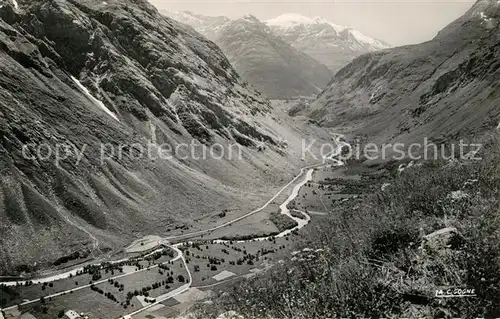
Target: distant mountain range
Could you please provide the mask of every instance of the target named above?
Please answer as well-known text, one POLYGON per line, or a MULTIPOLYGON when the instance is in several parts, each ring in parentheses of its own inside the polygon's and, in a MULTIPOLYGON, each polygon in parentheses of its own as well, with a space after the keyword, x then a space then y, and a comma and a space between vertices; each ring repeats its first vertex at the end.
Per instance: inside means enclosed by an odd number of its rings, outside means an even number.
POLYGON ((232 19, 225 17, 211 17, 184 11, 186 12, 162 12, 169 17, 189 25, 219 45, 242 78, 270 98, 279 98, 294 97, 298 95, 315 95, 328 83, 333 73, 361 54, 391 47, 383 42, 366 36, 356 30, 339 26, 320 18, 313 19, 295 14, 286 14, 266 22, 259 21, 255 16, 248 16, 237 19, 232 19))
POLYGON ((295 14, 285 14, 267 21, 266 24, 272 29, 275 34, 280 36, 294 47, 304 52, 329 67, 332 71, 336 72, 355 58, 365 53, 386 49, 390 47, 390 45, 380 40, 369 37, 354 29, 341 26, 334 24, 323 18, 310 18, 295 14))
POLYGON ((280 99, 305 95, 317 95, 329 82, 333 75, 327 67, 309 56, 293 47, 281 38, 274 35, 268 27, 253 16, 247 16, 240 19, 231 20, 222 27, 215 41, 226 55, 230 62, 245 81, 251 84, 268 98, 275 99, 280 99))

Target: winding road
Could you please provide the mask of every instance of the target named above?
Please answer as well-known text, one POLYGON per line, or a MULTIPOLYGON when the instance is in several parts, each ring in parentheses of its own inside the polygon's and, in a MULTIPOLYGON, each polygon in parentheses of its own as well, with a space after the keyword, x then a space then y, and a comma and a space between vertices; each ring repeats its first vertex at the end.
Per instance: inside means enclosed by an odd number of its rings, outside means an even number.
MULTIPOLYGON (((288 188, 304 176, 304 179, 293 188, 291 193, 287 200, 280 205, 280 213, 296 221, 298 226, 274 236, 270 236, 243 241, 233 241, 240 243, 270 240, 270 238, 279 238, 284 237, 297 230, 301 229, 309 224, 311 218, 306 212, 295 210, 294 211, 304 214, 304 219, 293 216, 287 206, 297 197, 302 187, 313 179, 313 174, 316 169, 327 166, 341 166, 345 164, 335 157, 340 156, 344 146, 351 146, 343 140, 344 136, 336 133, 334 140, 336 143, 337 147, 334 151, 323 158, 323 163, 307 166, 301 169, 300 173, 296 176, 261 207, 251 212, 220 225, 209 229, 181 235, 177 236, 166 237, 159 241, 159 244, 173 249, 177 254, 173 261, 181 259, 188 275, 188 282, 184 285, 168 293, 156 298, 156 302, 139 309, 120 318, 123 319, 130 319, 132 316, 142 312, 164 301, 177 296, 185 292, 190 289, 193 281, 192 276, 182 252, 178 247, 188 242, 181 242, 171 246, 170 241, 199 236, 226 227, 260 212, 267 208, 273 202, 288 188), (327 164, 328 160, 335 164, 327 164)), ((68 278, 83 270, 83 266, 61 274, 43 278, 28 280, 34 284, 46 283, 68 278)), ((56 297, 90 287, 90 284, 74 288, 45 297, 45 299, 56 297)), ((158 267, 160 265, 154 265, 146 269, 143 269, 113 277, 111 279, 117 279, 158 267)), ((26 281, 12 281, 0 283, 6 286, 15 286, 19 284, 25 284, 26 281)), ((21 305, 28 305, 39 301, 39 299, 24 301, 21 305)), ((109 278, 92 284, 97 285, 103 283, 108 282, 109 278)), ((17 308, 18 305, 1 309, 5 311, 17 308)), ((229 241, 215 240, 214 243, 226 243, 229 241)), ((119 263, 129 260, 127 259, 110 262, 113 263, 119 263)), ((149 255, 163 249, 152 251, 149 255)))

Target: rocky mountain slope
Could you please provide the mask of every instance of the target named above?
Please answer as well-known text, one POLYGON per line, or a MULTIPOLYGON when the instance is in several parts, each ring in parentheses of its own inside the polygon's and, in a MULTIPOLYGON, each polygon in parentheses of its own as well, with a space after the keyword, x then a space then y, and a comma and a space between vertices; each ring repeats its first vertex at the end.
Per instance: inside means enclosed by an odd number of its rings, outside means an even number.
POLYGON ((371 52, 386 49, 390 47, 390 45, 380 40, 369 37, 352 28, 347 28, 333 23, 323 18, 311 18, 295 14, 285 14, 265 22, 275 34, 283 38, 294 47, 304 52, 327 66, 334 72, 336 72, 360 55, 371 52))
POLYGON ((280 38, 275 36, 268 27, 253 16, 246 17, 229 22, 222 29, 216 42, 221 48, 242 78, 252 85, 269 98, 280 98, 295 97, 301 95, 315 95, 331 81, 331 73, 327 67, 302 52, 295 49, 280 38))
POLYGON ((270 28, 253 16, 246 16, 242 18, 231 20, 223 17, 213 18, 187 12, 179 13, 167 13, 166 14, 180 21, 188 24, 217 43, 241 77, 266 96, 273 99, 280 99, 304 95, 308 96, 318 94, 328 83, 332 77, 332 73, 326 66, 295 48, 274 33, 270 28))
POLYGON ((215 17, 198 14, 188 11, 180 11, 174 12, 166 11, 162 11, 162 13, 175 20, 186 24, 192 27, 199 32, 208 38, 212 40, 216 40, 223 26, 231 20, 230 18, 222 16, 215 17))
POLYGON ((297 131, 277 123, 269 113, 270 105, 243 84, 219 48, 192 29, 163 16, 145 0, 19 0, 3 2, 0 6, 0 180, 0 274, 12 274, 47 267, 59 258, 77 252, 96 256, 126 246, 134 239, 149 234, 163 235, 176 228, 188 228, 227 208, 228 215, 245 211, 263 198, 261 193, 279 185, 290 176, 298 165, 300 141, 297 131), (227 148, 236 145, 241 146, 241 158, 229 158, 227 148), (205 159, 203 144, 206 148, 219 144, 205 159), (185 145, 198 144, 194 156, 185 145), (178 151, 165 154, 164 144, 178 151), (56 161, 56 149, 61 160, 56 161))
POLYGON ((465 135, 470 137, 497 126, 500 119, 500 110, 497 106, 500 101, 500 32, 499 26, 500 16, 500 3, 492 0, 480 0, 463 16, 449 25, 430 41, 422 44, 402 47, 363 55, 338 72, 329 87, 321 93, 318 100, 312 105, 312 117, 320 121, 326 126, 344 126, 347 132, 360 133, 382 142, 390 140, 413 141, 427 137, 437 141, 454 139, 465 135))

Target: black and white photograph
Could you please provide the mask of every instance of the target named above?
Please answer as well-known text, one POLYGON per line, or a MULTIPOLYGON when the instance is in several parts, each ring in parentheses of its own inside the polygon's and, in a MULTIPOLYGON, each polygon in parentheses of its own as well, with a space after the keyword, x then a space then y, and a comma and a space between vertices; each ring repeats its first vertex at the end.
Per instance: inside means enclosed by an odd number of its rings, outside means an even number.
POLYGON ((500 318, 500 0, 0 0, 0 319, 197 319, 500 318))

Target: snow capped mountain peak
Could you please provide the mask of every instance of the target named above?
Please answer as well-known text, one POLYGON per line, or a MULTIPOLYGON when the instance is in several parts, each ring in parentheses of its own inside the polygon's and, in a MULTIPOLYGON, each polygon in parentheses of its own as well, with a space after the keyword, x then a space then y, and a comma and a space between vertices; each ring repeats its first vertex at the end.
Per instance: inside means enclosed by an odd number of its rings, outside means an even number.
POLYGON ((257 19, 254 15, 248 14, 246 15, 245 15, 240 19, 246 20, 252 22, 259 22, 261 21, 257 19))
POLYGON ((359 31, 351 28, 348 28, 349 31, 355 39, 361 43, 365 43, 374 47, 375 48, 381 48, 379 49, 387 48, 390 46, 386 45, 380 41, 365 35, 359 31))
POLYGON ((305 27, 307 34, 303 34, 301 38, 306 37, 323 36, 327 34, 335 35, 349 39, 355 42, 354 45, 358 46, 364 50, 370 51, 384 49, 390 47, 389 45, 381 41, 365 35, 359 31, 350 27, 341 26, 333 23, 322 17, 318 17, 312 18, 298 14, 292 13, 287 13, 266 21, 266 24, 270 27, 276 30, 283 36, 290 32, 298 32, 303 33, 305 27))
POLYGON ((311 56, 326 65, 335 72, 358 56, 365 53, 385 49, 390 47, 388 44, 365 35, 359 31, 349 27, 337 25, 322 17, 315 17, 313 18, 292 13, 287 13, 267 21, 266 23, 272 30, 276 34, 284 39, 293 46, 311 56))
POLYGON ((271 26, 287 27, 291 27, 296 26, 302 24, 314 24, 317 22, 313 19, 299 14, 291 13, 287 13, 274 18, 267 21, 267 24, 271 26))
POLYGON ((312 18, 298 14, 292 13, 287 13, 266 21, 266 24, 272 27, 291 28, 296 27, 302 25, 316 25, 327 24, 333 27, 335 31, 340 32, 347 28, 336 24, 335 24, 322 17, 316 17, 312 18))
POLYGON ((341 32, 346 29, 346 27, 335 24, 331 22, 326 19, 321 17, 317 17, 316 20, 317 24, 327 24, 334 28, 336 32, 341 32))
POLYGON ((175 11, 171 13, 174 16, 180 21, 182 21, 187 24, 200 23, 204 21, 194 13, 190 11, 175 11))
POLYGON ((189 25, 207 37, 213 40, 216 36, 217 32, 227 23, 232 20, 228 18, 223 16, 207 16, 199 14, 189 11, 170 11, 162 10, 161 13, 167 16, 182 23, 189 25))

